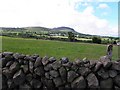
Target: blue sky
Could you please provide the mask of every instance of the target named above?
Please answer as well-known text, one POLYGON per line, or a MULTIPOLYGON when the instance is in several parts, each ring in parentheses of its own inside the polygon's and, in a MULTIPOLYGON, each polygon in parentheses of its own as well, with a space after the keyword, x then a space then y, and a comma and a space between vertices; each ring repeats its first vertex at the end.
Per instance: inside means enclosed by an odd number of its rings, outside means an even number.
POLYGON ((118 0, 77 0, 0 0, 1 5, 0 6, 0 27, 20 27, 35 26, 39 26, 51 28, 63 26, 67 26, 73 28, 77 31, 81 33, 90 34, 100 35, 113 36, 117 36, 118 34, 118 0))

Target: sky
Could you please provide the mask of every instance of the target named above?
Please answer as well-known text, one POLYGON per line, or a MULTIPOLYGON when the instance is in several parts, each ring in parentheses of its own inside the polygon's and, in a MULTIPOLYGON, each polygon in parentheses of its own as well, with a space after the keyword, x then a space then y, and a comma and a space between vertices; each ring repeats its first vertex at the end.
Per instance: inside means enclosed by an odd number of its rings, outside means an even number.
POLYGON ((78 32, 86 34, 98 35, 107 36, 118 36, 118 2, 119 0, 77 0, 0 0, 0 27, 22 27, 35 26, 39 26, 43 27, 52 28, 64 26, 73 28, 74 29, 78 32))

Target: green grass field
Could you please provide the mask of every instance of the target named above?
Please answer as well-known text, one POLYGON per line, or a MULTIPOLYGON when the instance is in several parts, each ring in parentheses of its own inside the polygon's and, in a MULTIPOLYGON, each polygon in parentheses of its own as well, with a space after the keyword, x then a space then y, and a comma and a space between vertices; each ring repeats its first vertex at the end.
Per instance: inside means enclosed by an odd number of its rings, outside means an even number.
MULTIPOLYGON (((46 55, 50 57, 53 56, 57 58, 58 59, 59 59, 64 56, 69 58, 70 60, 74 60, 78 58, 81 59, 85 58, 85 57, 89 59, 87 60, 98 60, 100 57, 105 55, 106 53, 106 45, 94 44, 80 43, 66 42, 58 41, 42 40, 31 39, 17 38, 4 37, 0 37, 1 40, 2 38, 2 52, 8 51, 21 53, 26 54, 38 54, 43 57, 44 56, 46 55)), ((118 48, 119 47, 115 46, 113 48, 113 60, 119 59, 118 58, 118 48)))

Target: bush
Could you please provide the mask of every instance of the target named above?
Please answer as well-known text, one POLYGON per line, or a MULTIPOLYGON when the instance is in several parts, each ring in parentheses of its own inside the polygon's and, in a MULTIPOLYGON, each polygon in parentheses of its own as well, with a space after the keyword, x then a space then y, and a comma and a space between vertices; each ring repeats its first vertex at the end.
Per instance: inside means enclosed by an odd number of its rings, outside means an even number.
POLYGON ((93 37, 92 40, 93 43, 96 43, 101 44, 101 38, 99 37, 93 37))

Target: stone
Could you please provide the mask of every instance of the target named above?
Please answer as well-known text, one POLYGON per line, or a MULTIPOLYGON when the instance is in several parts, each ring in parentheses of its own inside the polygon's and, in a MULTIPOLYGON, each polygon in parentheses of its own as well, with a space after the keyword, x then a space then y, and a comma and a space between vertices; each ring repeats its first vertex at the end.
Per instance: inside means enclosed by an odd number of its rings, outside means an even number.
POLYGON ((42 61, 41 57, 37 57, 36 62, 35 60, 34 66, 35 68, 41 66, 42 66, 42 61))
POLYGON ((49 72, 46 72, 45 74, 45 78, 50 79, 50 76, 49 72))
POLYGON ((6 67, 10 67, 13 63, 13 61, 8 61, 6 65, 6 67))
POLYGON ((5 90, 7 90, 8 86, 7 83, 7 79, 4 74, 3 76, 2 74, 2 88, 5 90))
POLYGON ((66 71, 65 67, 61 67, 59 70, 60 75, 62 80, 63 80, 63 83, 66 83, 67 79, 67 69, 66 71))
POLYGON ((32 73, 31 75, 30 73, 26 75, 25 79, 29 82, 33 79, 32 73))
POLYGON ((20 68, 20 66, 18 62, 14 62, 10 67, 9 70, 13 73, 19 70, 20 68))
POLYGON ((13 74, 7 67, 6 67, 2 69, 2 74, 3 74, 8 78, 6 79, 12 78, 13 74))
POLYGON ((71 62, 67 62, 69 63, 62 64, 62 66, 69 68, 74 64, 71 62))
POLYGON ((54 57, 50 57, 49 60, 50 63, 52 63, 56 61, 56 58, 54 57))
POLYGON ((46 85, 48 89, 49 89, 49 88, 53 90, 55 88, 55 84, 54 84, 53 80, 47 80, 47 81, 46 85))
POLYGON ((17 53, 13 54, 14 58, 17 59, 24 59, 25 57, 25 55, 23 54, 22 54, 17 53))
POLYGON ((57 71, 53 70, 51 70, 50 73, 51 76, 55 78, 59 76, 59 73, 57 71))
POLYGON ((13 55, 13 52, 3 52, 4 57, 5 56, 9 55, 13 55))
POLYGON ((97 77, 96 78, 95 74, 91 73, 87 76, 86 80, 87 79, 89 89, 90 88, 96 88, 100 85, 99 84, 97 77))
POLYGON ((52 63, 52 66, 54 70, 58 70, 61 66, 61 63, 58 61, 56 61, 52 63))
POLYGON ((45 75, 44 68, 42 66, 38 66, 40 67, 35 68, 34 73, 35 71, 35 75, 36 74, 39 76, 43 77, 45 75))
POLYGON ((102 58, 101 56, 99 61, 103 63, 106 62, 110 62, 111 61, 108 56, 102 56, 102 58))
POLYGON ((111 67, 112 66, 112 62, 108 61, 105 61, 103 64, 104 68, 107 69, 111 67))
POLYGON ((94 71, 96 72, 102 67, 102 63, 101 62, 97 62, 95 66, 94 71))
POLYGON ((78 71, 79 74, 83 76, 86 76, 92 71, 88 68, 84 67, 80 67, 78 71))
POLYGON ((29 66, 27 65, 21 65, 24 67, 22 68, 24 72, 25 73, 29 72, 29 66))
POLYGON ((62 85, 63 85, 62 79, 59 77, 55 78, 54 77, 53 81, 56 87, 58 87, 62 85))
POLYGON ((36 79, 31 79, 33 80, 29 83, 33 86, 32 87, 36 89, 41 88, 42 84, 41 81, 40 81, 36 79))
POLYGON ((24 59, 31 62, 35 62, 35 58, 34 60, 31 56, 27 56, 26 54, 26 57, 24 59))
POLYGON ((113 86, 113 82, 111 78, 110 78, 108 79, 107 79, 100 81, 100 87, 104 89, 108 89, 109 87, 109 90, 111 89, 112 90, 113 86))
POLYGON ((45 56, 44 58, 43 56, 42 63, 44 66, 48 64, 49 62, 48 58, 49 60, 48 56, 45 56))
POLYGON ((72 71, 69 71, 67 75, 67 80, 68 82, 72 82, 73 80, 79 76, 76 72, 72 71))
POLYGON ((63 57, 60 59, 62 64, 64 64, 70 61, 69 60, 67 57, 63 57))
POLYGON ((89 68, 91 69, 94 68, 97 62, 98 61, 92 60, 90 60, 90 64, 89 68))
POLYGON ((15 88, 15 85, 12 79, 8 79, 7 84, 9 89, 10 88, 15 88))
POLYGON ((24 84, 19 86, 19 90, 32 90, 32 87, 31 86, 27 84, 24 84))
POLYGON ((24 83, 25 81, 25 75, 22 70, 20 70, 14 74, 13 79, 13 80, 16 85, 20 85, 24 83))
POLYGON ((75 71, 76 73, 79 69, 79 65, 78 67, 77 65, 73 63, 72 67, 71 65, 71 70, 75 71))
POLYGON ((49 71, 53 69, 52 66, 52 64, 46 64, 48 65, 44 66, 44 70, 47 71, 49 71))
POLYGON ((71 87, 74 88, 85 89, 87 85, 86 86, 86 82, 83 76, 81 76, 77 78, 71 83, 71 87))
POLYGON ((109 75, 112 79, 113 78, 116 76, 117 76, 117 71, 113 70, 109 70, 109 75))
POLYGON ((84 66, 84 61, 82 60, 76 59, 78 60, 75 60, 74 64, 78 65, 79 66, 84 66))
POLYGON ((120 71, 120 62, 113 62, 112 67, 110 67, 114 70, 116 70, 120 71))
POLYGON ((106 71, 102 68, 97 72, 98 76, 99 76, 104 79, 110 78, 109 77, 109 73, 108 72, 104 72, 106 71))
POLYGON ((114 78, 114 82, 120 89, 120 75, 118 75, 114 78))
POLYGON ((30 61, 29 62, 29 70, 32 74, 34 70, 34 63, 30 61))

